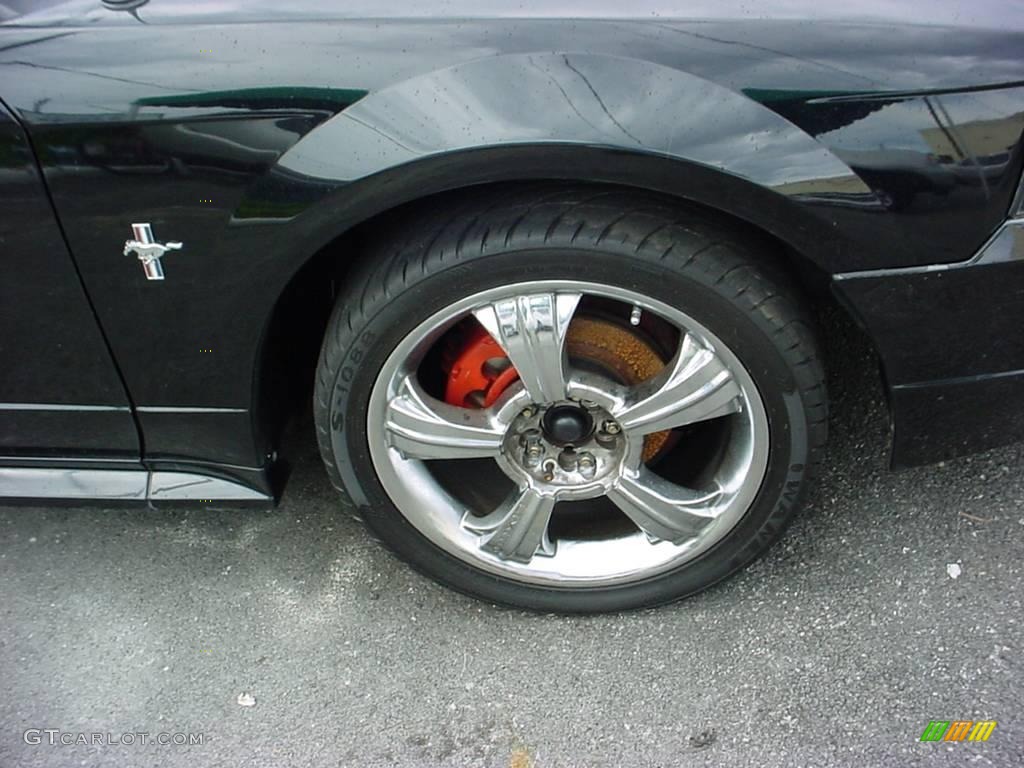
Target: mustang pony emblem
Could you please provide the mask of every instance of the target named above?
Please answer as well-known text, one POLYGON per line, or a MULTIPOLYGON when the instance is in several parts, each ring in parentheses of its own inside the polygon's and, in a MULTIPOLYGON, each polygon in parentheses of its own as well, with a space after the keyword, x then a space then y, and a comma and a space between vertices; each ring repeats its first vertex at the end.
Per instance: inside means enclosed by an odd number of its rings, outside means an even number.
POLYGON ((161 244, 154 241, 150 223, 132 223, 132 228, 135 239, 126 241, 123 253, 127 255, 134 252, 142 263, 147 280, 164 280, 164 274, 160 260, 169 250, 178 250, 182 248, 182 242, 169 242, 161 244))

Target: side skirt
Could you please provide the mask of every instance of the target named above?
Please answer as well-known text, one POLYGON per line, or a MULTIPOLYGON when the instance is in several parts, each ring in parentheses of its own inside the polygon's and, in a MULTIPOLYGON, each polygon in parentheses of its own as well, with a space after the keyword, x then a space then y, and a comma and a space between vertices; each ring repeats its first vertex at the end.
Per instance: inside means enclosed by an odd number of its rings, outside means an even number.
POLYGON ((22 503, 42 501, 72 503, 148 504, 151 508, 179 504, 222 506, 273 506, 276 500, 271 492, 251 487, 233 480, 192 472, 163 470, 20 466, 1 466, 0 471, 0 501, 7 503, 22 503))

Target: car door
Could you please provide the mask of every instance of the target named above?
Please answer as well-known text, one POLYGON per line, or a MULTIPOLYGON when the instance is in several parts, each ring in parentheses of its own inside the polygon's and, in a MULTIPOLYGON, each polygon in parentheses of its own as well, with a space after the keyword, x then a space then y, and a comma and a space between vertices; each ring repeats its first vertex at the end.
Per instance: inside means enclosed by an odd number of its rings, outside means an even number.
POLYGON ((139 439, 129 399, 87 297, 53 211, 28 138, 10 112, 0 104, 0 250, 0 465, 77 464, 85 459, 136 464, 140 457, 139 439))

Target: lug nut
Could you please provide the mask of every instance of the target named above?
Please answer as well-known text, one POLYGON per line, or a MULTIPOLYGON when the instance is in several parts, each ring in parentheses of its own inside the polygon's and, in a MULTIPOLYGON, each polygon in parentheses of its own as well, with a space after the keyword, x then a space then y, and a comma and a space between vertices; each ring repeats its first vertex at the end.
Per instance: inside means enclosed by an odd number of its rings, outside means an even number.
POLYGON ((582 399, 579 401, 581 406, 587 409, 593 410, 599 407, 598 403, 592 400, 586 399, 582 399))
POLYGON ((543 458, 544 454, 543 448, 538 445, 528 447, 524 454, 523 462, 526 467, 534 467, 538 466, 543 458))
POLYGON ((587 478, 592 478, 596 472, 597 466, 595 457, 589 453, 585 452, 579 454, 577 458, 577 468, 582 475, 587 478))
POLYGON ((604 420, 595 436, 597 443, 604 447, 609 447, 615 444, 621 431, 621 427, 617 422, 610 420, 604 420))
POLYGON ((524 447, 523 462, 526 467, 535 467, 539 465, 544 455, 544 447, 541 441, 541 432, 537 429, 529 429, 520 434, 520 442, 524 447))
POLYGON ((540 430, 535 428, 531 428, 523 431, 520 435, 520 443, 523 445, 528 447, 532 445, 539 444, 542 434, 540 430))

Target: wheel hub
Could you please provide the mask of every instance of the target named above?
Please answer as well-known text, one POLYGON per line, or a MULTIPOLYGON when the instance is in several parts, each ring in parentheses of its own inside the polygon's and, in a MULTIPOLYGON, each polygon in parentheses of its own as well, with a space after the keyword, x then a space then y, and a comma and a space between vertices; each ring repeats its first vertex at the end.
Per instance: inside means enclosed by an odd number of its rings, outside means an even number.
POLYGON ((611 414, 595 403, 571 400, 542 406, 528 405, 511 423, 505 437, 499 463, 516 482, 524 481, 544 495, 554 496, 559 500, 583 499, 603 495, 620 475, 627 452, 627 438, 611 414))

